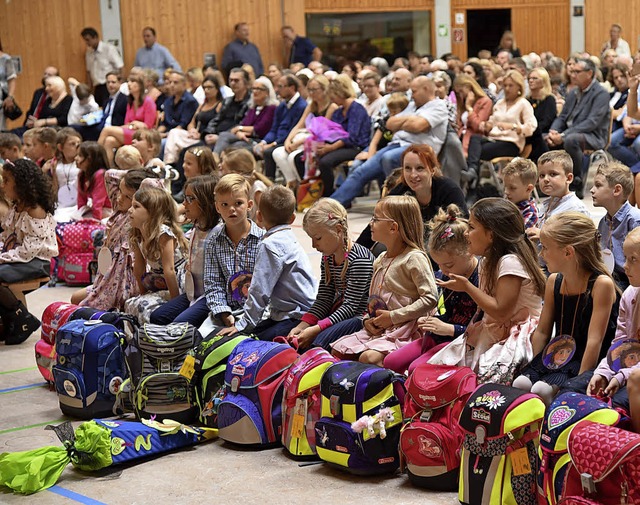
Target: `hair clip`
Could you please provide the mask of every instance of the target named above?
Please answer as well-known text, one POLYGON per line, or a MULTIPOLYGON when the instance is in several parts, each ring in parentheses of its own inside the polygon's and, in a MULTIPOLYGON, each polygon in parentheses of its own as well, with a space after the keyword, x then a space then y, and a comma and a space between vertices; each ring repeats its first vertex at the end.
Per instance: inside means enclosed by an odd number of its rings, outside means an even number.
POLYGON ((595 238, 597 243, 600 243, 602 238, 602 236, 600 232, 596 230, 595 233, 595 238))
POLYGON ((457 218, 455 215, 448 215, 448 222, 454 222, 458 219, 457 218))
POLYGON ((439 239, 442 240, 447 241, 454 237, 454 233, 451 228, 452 227, 448 227, 439 235, 439 239))
POLYGON ((191 151, 196 157, 198 157, 204 152, 203 149, 197 148, 196 148, 191 151))

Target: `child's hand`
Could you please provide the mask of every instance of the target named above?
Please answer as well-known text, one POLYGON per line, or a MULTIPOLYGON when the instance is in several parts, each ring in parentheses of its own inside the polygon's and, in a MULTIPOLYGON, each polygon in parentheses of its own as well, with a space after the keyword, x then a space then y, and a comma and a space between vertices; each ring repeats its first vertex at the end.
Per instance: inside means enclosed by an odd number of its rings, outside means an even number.
POLYGON ((450 280, 446 281, 436 279, 436 284, 441 287, 442 287, 458 292, 463 292, 467 291, 469 285, 469 281, 466 277, 455 274, 450 274, 450 280))
POLYGON ((321 331, 320 326, 314 325, 303 330, 299 333, 297 335, 299 349, 304 349, 309 348, 314 341, 316 337, 321 331))
POLYGON ((383 328, 379 328, 375 325, 374 320, 374 318, 370 318, 363 321, 364 327, 365 328, 369 334, 375 337, 379 336, 383 333, 384 329, 383 328))
POLYGON ((374 325, 382 330, 389 328, 393 325, 390 314, 390 311, 386 310, 377 310, 376 317, 372 318, 374 325))
POLYGON ((587 395, 591 396, 595 396, 599 391, 607 387, 607 382, 605 378, 597 374, 594 374, 587 387, 587 392, 586 390, 587 395))
POLYGON ((355 158, 356 160, 360 160, 365 161, 369 159, 370 155, 370 153, 366 151, 361 151, 363 152, 358 153, 355 158))
POLYGON ((224 313, 219 315, 222 322, 225 326, 230 327, 234 325, 235 321, 235 320, 234 316, 230 313, 224 313))
POLYGON ((225 336, 228 335, 233 335, 239 332, 235 326, 231 326, 220 330, 218 334, 221 335, 225 336))
POLYGON ((610 381, 608 386, 605 388, 604 393, 606 396, 611 397, 620 389, 621 385, 615 377, 610 381))
POLYGON ((539 241, 540 233, 540 228, 536 227, 533 227, 526 229, 525 232, 527 236, 530 240, 535 242, 539 241))
POLYGON ((418 320, 418 325, 419 329, 423 331, 427 331, 433 333, 437 335, 448 335, 451 325, 448 324, 435 317, 429 317, 423 317, 418 320))
POLYGON ((77 86, 79 85, 79 81, 75 78, 73 77, 69 77, 67 83, 68 81, 69 86, 77 86))

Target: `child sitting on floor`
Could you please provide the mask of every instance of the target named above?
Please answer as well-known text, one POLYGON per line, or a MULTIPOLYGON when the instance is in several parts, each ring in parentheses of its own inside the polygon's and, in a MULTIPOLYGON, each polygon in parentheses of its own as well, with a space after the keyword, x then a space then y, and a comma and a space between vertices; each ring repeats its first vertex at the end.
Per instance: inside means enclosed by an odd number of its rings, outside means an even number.
POLYGON ((370 225, 373 240, 383 243, 388 249, 375 260, 368 304, 368 317, 365 317, 363 330, 341 338, 332 344, 333 354, 341 358, 356 358, 363 362, 381 366, 386 355, 408 344, 421 336, 418 326, 418 318, 434 309, 437 301, 437 290, 431 264, 424 250, 423 225, 419 204, 415 198, 408 196, 389 196, 377 202, 370 225))

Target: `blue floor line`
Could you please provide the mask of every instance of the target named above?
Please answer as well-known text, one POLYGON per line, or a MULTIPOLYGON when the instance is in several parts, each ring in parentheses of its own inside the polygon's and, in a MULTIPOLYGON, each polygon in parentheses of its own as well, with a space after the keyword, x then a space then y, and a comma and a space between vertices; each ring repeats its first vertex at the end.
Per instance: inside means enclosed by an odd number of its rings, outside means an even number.
POLYGON ((87 505, 107 505, 103 502, 98 501, 86 496, 72 491, 64 488, 57 485, 55 485, 47 489, 49 491, 74 501, 87 505))
POLYGON ((0 389, 0 394, 2 394, 9 393, 26 389, 30 389, 38 387, 40 387, 48 385, 48 383, 46 382, 38 382, 40 383, 35 383, 26 385, 13 387, 4 389, 0 389))

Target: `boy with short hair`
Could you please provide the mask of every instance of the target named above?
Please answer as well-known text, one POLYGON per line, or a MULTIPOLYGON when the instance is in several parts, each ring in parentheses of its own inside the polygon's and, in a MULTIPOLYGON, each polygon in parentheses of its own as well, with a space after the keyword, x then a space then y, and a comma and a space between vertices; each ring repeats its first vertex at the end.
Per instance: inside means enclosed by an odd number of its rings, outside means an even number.
POLYGON ((120 170, 143 169, 143 161, 142 156, 138 149, 130 145, 120 146, 116 152, 114 159, 116 165, 120 170))
POLYGON ((544 153, 538 160, 538 180, 541 191, 550 196, 542 205, 538 226, 526 230, 527 235, 531 240, 539 241, 540 229, 549 217, 560 212, 573 211, 582 213, 590 217, 590 213, 584 204, 569 188, 573 180, 573 161, 567 152, 563 150, 554 150, 544 153))
POLYGON ((51 127, 40 127, 35 129, 32 139, 31 155, 30 158, 42 168, 46 162, 55 156, 57 141, 57 131, 51 127))
POLYGON ((599 221, 598 228, 604 262, 614 266, 613 275, 615 281, 621 289, 625 290, 630 283, 624 270, 625 256, 623 250, 623 244, 629 232, 640 225, 640 209, 629 205, 628 198, 634 188, 634 181, 630 169, 625 165, 617 161, 613 161, 599 166, 596 172, 593 185, 590 191, 593 199, 594 206, 606 208, 607 214, 599 221))
POLYGON ((271 341, 277 336, 285 336, 298 324, 301 317, 311 308, 317 292, 317 282, 314 277, 308 256, 296 239, 290 225, 295 221, 296 198, 291 190, 279 185, 270 187, 262 194, 256 220, 267 230, 258 248, 254 273, 243 312, 232 328, 223 329, 222 334, 232 334, 238 331, 255 333, 259 339, 271 341), (263 319, 264 312, 269 308, 269 319, 263 319))
POLYGON ((33 156, 33 146, 35 134, 35 129, 29 129, 24 132, 22 136, 22 140, 24 157, 33 161, 36 161, 33 156))
POLYGON ((505 198, 515 204, 519 209, 524 219, 525 229, 534 227, 538 224, 539 218, 539 212, 532 195, 538 176, 537 168, 534 162, 528 159, 517 157, 512 160, 502 171, 504 186, 504 194, 505 198))
POLYGON ((0 158, 15 162, 16 160, 24 157, 22 143, 19 137, 13 133, 0 133, 0 158))
MULTIPOLYGON (((210 321, 205 322, 203 326, 207 325, 207 334, 218 328, 233 327, 236 320, 234 315, 242 311, 245 300, 242 289, 231 289, 235 279, 245 279, 247 275, 253 275, 259 244, 265 232, 247 217, 254 203, 250 198, 251 187, 247 179, 238 174, 227 174, 215 185, 215 206, 223 222, 215 227, 210 233, 205 242, 205 254, 204 287, 207 304, 211 312, 210 321)), ((262 274, 269 275, 269 271, 262 274)))

